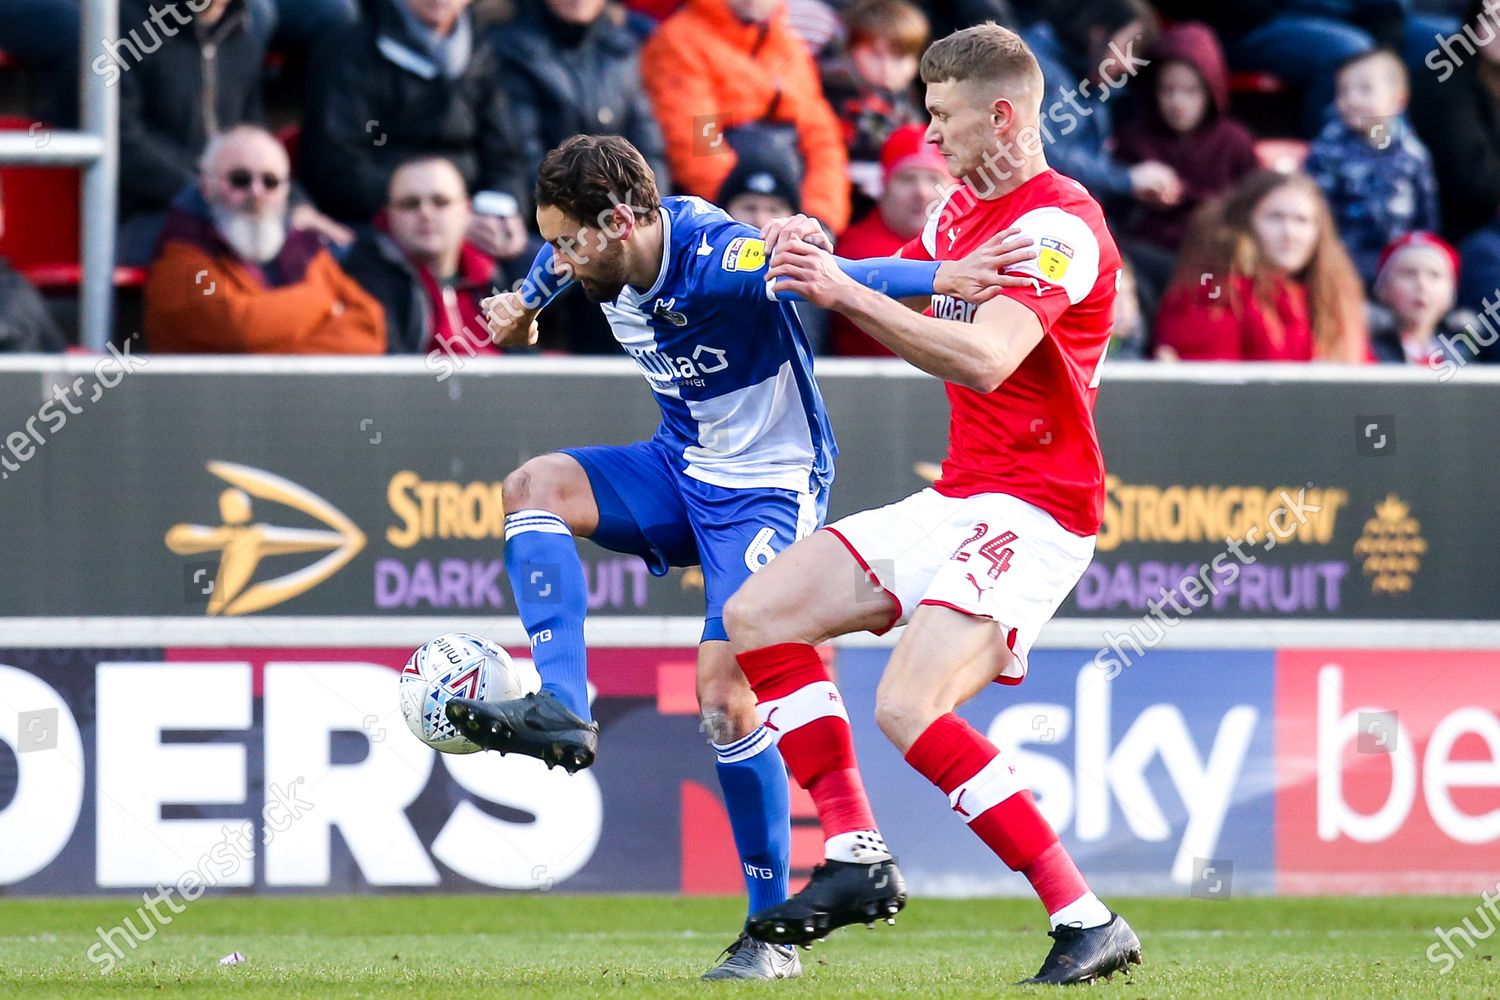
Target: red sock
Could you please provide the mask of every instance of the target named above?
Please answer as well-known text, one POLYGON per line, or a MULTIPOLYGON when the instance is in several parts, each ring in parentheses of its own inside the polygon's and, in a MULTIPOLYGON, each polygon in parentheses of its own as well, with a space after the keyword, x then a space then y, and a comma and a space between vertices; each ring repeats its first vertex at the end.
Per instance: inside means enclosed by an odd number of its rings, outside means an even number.
POLYGON ((1041 815, 1028 788, 1016 774, 1012 755, 1003 755, 993 744, 961 718, 949 712, 932 723, 909 748, 905 760, 947 794, 952 807, 970 827, 1008 866, 1027 875, 1050 914, 1087 893, 1089 889, 1046 820, 1041 815))
POLYGON ((1084 896, 1089 890, 1086 882, 1062 844, 1058 842, 1045 850, 1029 865, 1022 871, 1029 881, 1049 914, 1055 913, 1084 896))
POLYGON ((877 829, 857 766, 852 735, 842 699, 814 647, 803 643, 787 643, 740 653, 737 658, 757 697, 759 714, 765 726, 776 734, 780 751, 793 777, 808 791, 817 807, 825 839, 851 831, 877 829))

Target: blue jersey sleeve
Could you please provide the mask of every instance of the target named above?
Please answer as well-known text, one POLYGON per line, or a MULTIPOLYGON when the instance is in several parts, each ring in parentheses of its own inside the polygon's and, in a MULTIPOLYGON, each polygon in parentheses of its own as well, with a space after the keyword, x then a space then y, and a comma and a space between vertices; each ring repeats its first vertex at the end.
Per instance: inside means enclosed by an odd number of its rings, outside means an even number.
MULTIPOLYGON (((861 284, 893 298, 902 298, 930 295, 934 292, 935 277, 940 264, 936 261, 909 260, 899 257, 874 258, 855 260, 835 256, 841 270, 861 284)), ((776 290, 774 280, 767 285, 768 294, 781 301, 801 301, 801 297, 788 291, 776 290)))

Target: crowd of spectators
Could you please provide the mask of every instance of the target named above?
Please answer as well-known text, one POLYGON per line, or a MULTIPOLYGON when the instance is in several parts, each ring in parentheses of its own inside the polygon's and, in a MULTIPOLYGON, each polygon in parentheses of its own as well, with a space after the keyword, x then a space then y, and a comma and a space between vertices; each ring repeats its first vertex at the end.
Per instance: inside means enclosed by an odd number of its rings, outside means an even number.
MULTIPOLYGON (((119 263, 145 268, 142 332, 152 352, 495 353, 478 318, 480 298, 520 277, 537 246, 531 190, 542 154, 573 133, 623 134, 646 155, 664 192, 702 195, 751 225, 794 211, 817 217, 849 257, 890 254, 918 234, 931 206, 953 179, 926 134, 919 57, 932 38, 992 18, 1021 32, 1045 76, 1041 137, 1050 165, 1084 184, 1102 204, 1126 258, 1111 352, 1126 358, 1427 363, 1435 355, 1457 363, 1500 356, 1489 317, 1500 299, 1500 3, 1495 0, 1220 0, 1212 5, 1158 0, 520 0, 122 0, 120 34, 83 55, 120 95, 119 263), (299 93, 268 105, 269 68, 292 65, 299 93), (1279 94, 1280 116, 1242 114, 1242 101, 1279 94)), ((0 53, 35 76, 24 111, 37 121, 76 122, 79 0, 8 0, 0 25, 0 53)), ((0 351, 61 350, 67 341, 22 273, 0 260, 0 351)), ((614 350, 598 309, 569 292, 545 312, 540 350, 586 353, 614 350)), ((849 321, 814 324, 824 354, 888 354, 849 321)))

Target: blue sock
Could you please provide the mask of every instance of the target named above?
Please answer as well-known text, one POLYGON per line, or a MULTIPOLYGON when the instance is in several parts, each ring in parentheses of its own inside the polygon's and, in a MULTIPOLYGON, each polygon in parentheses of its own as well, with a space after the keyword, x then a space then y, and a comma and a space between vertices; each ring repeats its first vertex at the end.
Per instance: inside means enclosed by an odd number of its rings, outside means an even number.
POLYGON ((790 840, 790 802, 786 768, 770 731, 761 725, 744 738, 726 745, 713 744, 718 758, 717 773, 724 796, 747 887, 750 915, 780 903, 788 896, 790 840))
POLYGON ((519 615, 531 641, 533 658, 546 690, 557 696, 571 711, 586 720, 591 718, 587 695, 587 663, 583 624, 587 610, 587 588, 574 537, 562 517, 544 510, 521 510, 505 516, 505 566, 519 615))

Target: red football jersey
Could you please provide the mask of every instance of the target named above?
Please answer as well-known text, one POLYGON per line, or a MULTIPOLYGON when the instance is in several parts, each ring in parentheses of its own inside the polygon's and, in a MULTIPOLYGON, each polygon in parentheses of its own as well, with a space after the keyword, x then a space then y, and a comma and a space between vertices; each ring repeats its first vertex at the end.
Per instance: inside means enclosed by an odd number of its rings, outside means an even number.
MULTIPOLYGON (((1049 169, 995 200, 981 200, 964 184, 955 188, 932 214, 922 235, 902 248, 907 258, 945 260, 962 258, 998 233, 1015 226, 1033 239, 1039 258, 1008 270, 1032 277, 1032 286, 1006 289, 1003 294, 1033 310, 1042 324, 1044 338, 996 390, 987 394, 950 383, 946 386, 951 408, 949 453, 934 488, 944 495, 962 497, 993 492, 1013 495, 1047 511, 1068 531, 1083 536, 1096 534, 1101 523, 1104 494, 1104 465, 1092 416, 1100 371, 1112 327, 1121 258, 1098 205, 1079 183, 1049 169)), ((951 296, 934 294, 927 315, 971 323, 978 305, 951 296)))

